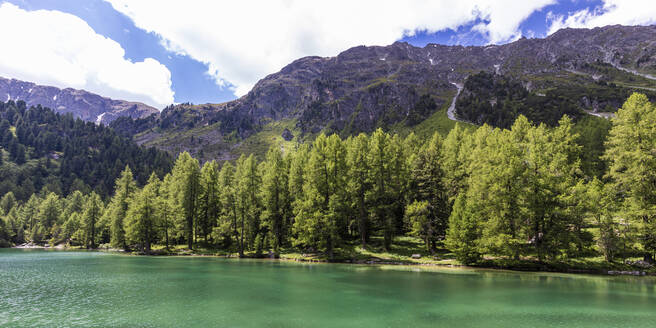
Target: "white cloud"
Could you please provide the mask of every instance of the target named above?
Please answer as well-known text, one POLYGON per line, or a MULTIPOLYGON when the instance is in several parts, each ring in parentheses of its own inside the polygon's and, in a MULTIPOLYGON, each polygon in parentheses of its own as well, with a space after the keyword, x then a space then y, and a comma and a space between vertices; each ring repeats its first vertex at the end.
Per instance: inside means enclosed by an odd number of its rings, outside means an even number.
POLYGON ((647 25, 656 23, 656 5, 653 0, 605 0, 601 7, 592 9, 586 9, 574 12, 567 15, 555 15, 551 13, 546 17, 551 21, 547 34, 551 34, 562 28, 568 27, 579 28, 590 28, 616 24, 629 25, 647 25))
POLYGON ((169 70, 155 59, 147 58, 141 62, 132 62, 124 58, 124 49, 116 42, 95 33, 86 22, 76 16, 56 11, 39 10, 35 11, 27 11, 8 3, 2 3, 0 7, 0 41, 2 47, 0 54, 0 76, 29 81, 41 84, 82 89, 112 98, 143 102, 156 107, 161 108, 173 102, 173 94, 169 70))
POLYGON ((371 45, 387 45, 403 37, 424 30, 431 32, 457 27, 480 19, 487 22, 476 26, 476 30, 486 35, 490 42, 495 43, 517 39, 520 35, 518 25, 533 12, 542 8, 556 0, 506 0, 502 1, 486 0, 426 0, 404 1, 378 0, 343 0, 323 1, 291 0, 265 0, 213 1, 191 0, 182 1, 168 0, 107 0, 117 10, 131 18, 138 27, 159 34, 168 50, 186 54, 209 65, 209 74, 222 86, 227 80, 236 87, 235 95, 243 95, 261 78, 280 69, 293 60, 307 55, 332 56, 350 47, 362 44, 371 45))

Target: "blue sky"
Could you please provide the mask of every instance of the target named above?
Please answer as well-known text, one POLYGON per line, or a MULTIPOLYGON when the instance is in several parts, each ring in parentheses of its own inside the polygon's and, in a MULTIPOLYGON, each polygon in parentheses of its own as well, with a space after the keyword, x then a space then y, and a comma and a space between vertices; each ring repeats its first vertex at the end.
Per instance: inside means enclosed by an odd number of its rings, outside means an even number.
MULTIPOLYGON (((70 29, 65 31, 72 39, 95 40, 67 48, 83 53, 85 45, 97 42, 104 48, 124 50, 123 57, 96 60, 80 57, 70 64, 87 67, 75 77, 59 77, 64 73, 49 72, 50 76, 35 82, 82 88, 108 96, 133 98, 161 108, 169 102, 216 103, 232 100, 248 91, 257 80, 276 71, 294 59, 306 55, 332 56, 349 47, 362 44, 383 45, 399 40, 418 46, 434 43, 453 45, 479 45, 510 42, 521 36, 544 37, 560 26, 592 26, 609 23, 653 24, 656 13, 650 1, 644 2, 648 9, 629 17, 620 0, 607 1, 563 0, 509 1, 504 8, 497 8, 502 2, 473 1, 459 8, 452 8, 447 0, 442 7, 417 8, 408 21, 385 23, 378 20, 395 21, 394 9, 363 15, 363 19, 336 11, 333 18, 329 12, 299 3, 283 8, 258 8, 268 6, 257 2, 258 13, 253 14, 253 8, 217 2, 210 9, 191 1, 132 2, 125 0, 0 0, 14 5, 0 8, 23 14, 27 17, 50 17, 54 11, 70 14, 53 18, 52 29, 67 25, 75 16, 83 21, 72 22, 70 29), (114 63, 127 78, 112 76, 112 68, 94 66, 114 63), (85 22, 92 30, 78 37, 76 32, 85 22), (137 87, 125 91, 116 85, 131 82, 137 87), (335 21, 343 20, 348 29, 335 25, 335 21), (277 13, 280 20, 264 21, 277 13), (330 16, 324 21, 316 17, 330 16), (293 19, 301 22, 284 23, 293 19)), ((22 72, 20 68, 30 62, 14 64, 11 56, 0 55, 0 75, 17 75, 4 77, 40 79, 34 72, 22 72)), ((54 43, 52 62, 57 63, 65 52, 54 43)), ((37 30, 27 38, 58 32, 37 30)), ((44 54, 44 63, 51 59, 44 54)))

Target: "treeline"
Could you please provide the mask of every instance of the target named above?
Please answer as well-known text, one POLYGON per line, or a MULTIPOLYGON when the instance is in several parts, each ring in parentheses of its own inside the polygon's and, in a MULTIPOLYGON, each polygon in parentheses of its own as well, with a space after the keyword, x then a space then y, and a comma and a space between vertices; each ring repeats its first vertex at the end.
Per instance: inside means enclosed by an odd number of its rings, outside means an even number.
MULTIPOLYGON (((544 94, 529 91, 520 80, 507 76, 482 71, 478 74, 470 75, 465 82, 463 91, 456 104, 456 110, 459 118, 482 125, 486 123, 496 127, 509 128, 519 115, 524 115, 532 122, 538 122, 545 123, 550 126, 555 126, 563 115, 567 115, 576 120, 586 115, 582 110, 591 110, 595 108, 603 112, 614 112, 636 89, 629 86, 621 86, 601 79, 594 81, 575 83, 561 83, 556 81, 544 94)), ((593 69, 598 66, 603 67, 600 63, 591 65, 585 63, 581 68, 593 74, 598 74, 593 69)), ((649 90, 642 91, 651 99, 656 99, 656 92, 649 90)), ((604 68, 622 73, 611 66, 604 68)))
MULTIPOLYGON (((464 88, 456 103, 456 111, 459 118, 482 125, 487 124, 502 128, 509 128, 520 115, 526 116, 530 121, 546 123, 550 126, 555 126, 563 115, 567 115, 573 118, 577 118, 583 113, 579 107, 576 100, 566 97, 561 90, 550 90, 544 95, 539 95, 528 91, 521 82, 506 76, 481 71, 480 73, 469 76, 464 83, 464 88)), ((585 93, 577 93, 579 97, 585 93)))
POLYGON ((572 121, 565 115, 556 127, 532 124, 521 115, 509 129, 498 129, 485 125, 472 132, 457 126, 444 139, 437 134, 428 140, 420 140, 412 134, 405 138, 378 130, 369 136, 363 134, 343 139, 336 135, 319 135, 312 144, 285 151, 272 147, 260 164, 252 156, 242 156, 234 164, 226 161, 221 168, 216 162, 200 163, 186 152, 179 155, 171 172, 161 180, 153 173, 143 188, 138 188, 128 166, 115 182, 114 195, 106 205, 93 193, 86 196, 78 192, 61 199, 54 194, 31 197, 25 204, 17 203, 9 193, 0 200, 6 238, 12 242, 41 239, 93 247, 109 242, 113 247, 149 251, 153 244, 170 245, 184 243, 191 249, 200 246, 210 246, 245 254, 278 253, 291 247, 305 251, 321 252, 332 258, 343 245, 356 243, 366 247, 373 237, 381 238, 389 250, 396 236, 413 235, 422 239, 428 253, 447 248, 463 263, 474 263, 487 256, 517 259, 531 257, 540 261, 603 255, 607 261, 636 256, 652 261, 656 248, 656 153, 656 108, 644 95, 633 94, 614 119, 602 158, 608 168, 602 179, 586 175, 581 166, 582 153, 572 121))
POLYGON ((139 146, 129 139, 117 135, 112 129, 74 118, 70 115, 61 115, 49 109, 39 106, 28 109, 23 101, 0 103, 0 194, 5 194, 11 191, 17 200, 25 201, 33 194, 43 192, 53 192, 62 196, 67 195, 77 190, 87 193, 94 191, 105 199, 112 194, 114 181, 127 164, 133 169, 137 180, 141 186, 145 183, 152 171, 161 176, 170 171, 173 161, 169 154, 152 148, 148 149, 139 146))

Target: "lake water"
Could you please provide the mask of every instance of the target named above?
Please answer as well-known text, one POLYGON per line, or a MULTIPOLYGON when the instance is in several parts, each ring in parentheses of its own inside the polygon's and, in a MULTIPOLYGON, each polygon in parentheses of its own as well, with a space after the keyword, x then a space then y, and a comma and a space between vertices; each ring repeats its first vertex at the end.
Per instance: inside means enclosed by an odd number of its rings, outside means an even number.
POLYGON ((138 257, 95 252, 0 249, 0 327, 596 327, 656 327, 656 279, 649 277, 614 277, 444 269, 418 272, 399 268, 332 264, 302 264, 268 261, 189 257, 138 257))

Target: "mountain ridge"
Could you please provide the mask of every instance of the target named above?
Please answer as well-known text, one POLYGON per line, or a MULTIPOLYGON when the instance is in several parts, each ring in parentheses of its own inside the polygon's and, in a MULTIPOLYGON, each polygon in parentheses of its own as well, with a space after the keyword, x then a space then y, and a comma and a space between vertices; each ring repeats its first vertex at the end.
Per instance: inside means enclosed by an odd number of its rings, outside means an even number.
MULTIPOLYGON (((276 72, 263 78, 244 97, 221 104, 181 104, 167 107, 159 114, 136 120, 118 119, 113 126, 138 141, 170 151, 189 150, 196 154, 203 151, 208 158, 235 158, 243 143, 275 122, 282 124, 300 138, 324 132, 346 135, 362 132, 370 132, 379 127, 389 130, 411 127, 426 120, 449 105, 458 89, 452 83, 461 84, 470 76, 482 71, 498 74, 518 82, 530 93, 544 94, 553 89, 565 90, 584 87, 580 94, 568 95, 584 115, 584 110, 595 112, 617 107, 628 90, 656 89, 654 81, 645 77, 656 74, 656 26, 625 26, 615 25, 591 29, 562 29, 545 38, 522 39, 503 45, 471 46, 452 46, 429 44, 422 48, 399 42, 386 46, 356 46, 332 57, 309 56, 297 59, 276 72), (611 100, 598 98, 606 92, 619 95, 611 100), (624 70, 631 70, 644 76, 637 75, 624 70)), ((456 108, 457 117, 463 109, 456 108)))
POLYGON ((160 112, 155 108, 142 103, 108 98, 84 90, 69 88, 62 89, 52 86, 39 85, 31 82, 0 77, 0 97, 7 97, 2 101, 19 100, 25 101, 28 107, 39 105, 50 108, 59 113, 71 113, 77 118, 98 123, 108 124, 118 117, 123 116, 134 118, 144 117, 160 112))

